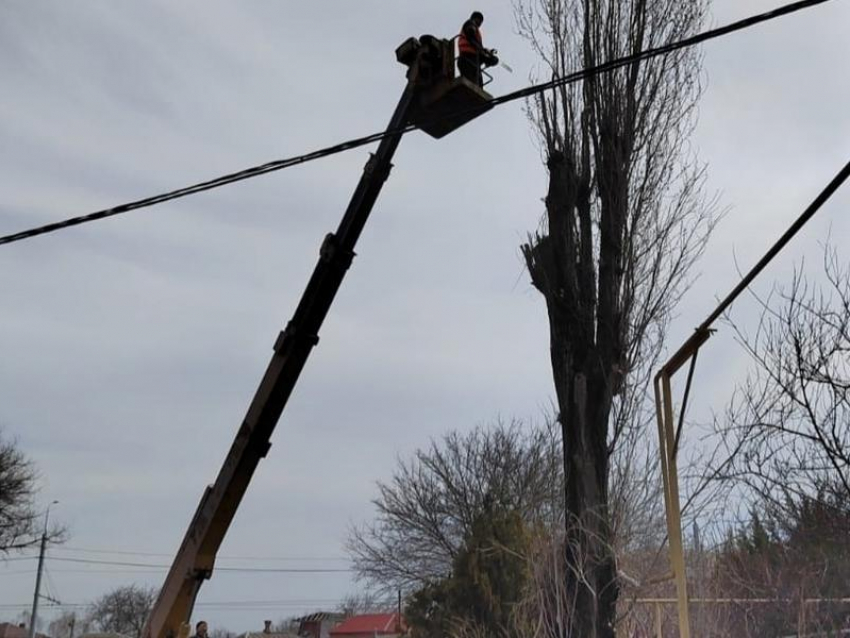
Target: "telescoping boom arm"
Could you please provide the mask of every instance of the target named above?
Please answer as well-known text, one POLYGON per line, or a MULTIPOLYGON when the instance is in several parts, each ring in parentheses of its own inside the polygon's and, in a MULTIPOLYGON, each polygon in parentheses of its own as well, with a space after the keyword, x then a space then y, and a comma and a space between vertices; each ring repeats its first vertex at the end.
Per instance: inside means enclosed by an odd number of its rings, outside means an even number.
POLYGON ((450 42, 423 35, 422 42, 411 37, 397 51, 397 59, 409 67, 408 81, 377 151, 369 160, 336 232, 325 237, 316 266, 292 318, 276 340, 272 358, 214 483, 206 488, 143 630, 142 638, 175 638, 188 636, 190 617, 201 585, 213 572, 216 555, 256 468, 271 447, 270 438, 310 353, 319 340, 319 330, 355 254, 354 248, 391 168, 391 160, 407 125, 423 118, 428 121, 421 127, 436 137, 441 137, 487 109, 488 95, 465 80, 454 76, 450 42))

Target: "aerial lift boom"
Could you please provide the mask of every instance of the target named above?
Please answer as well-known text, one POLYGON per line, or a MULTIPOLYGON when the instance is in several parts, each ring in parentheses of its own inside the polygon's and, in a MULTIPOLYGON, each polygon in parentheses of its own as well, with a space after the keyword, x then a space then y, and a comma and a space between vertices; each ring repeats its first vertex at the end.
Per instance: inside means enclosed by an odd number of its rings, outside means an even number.
POLYGON ((479 87, 454 74, 453 41, 423 36, 408 39, 395 51, 398 61, 408 66, 408 81, 376 153, 371 156, 336 232, 326 236, 320 250, 319 259, 292 318, 275 342, 273 356, 213 485, 206 488, 143 630, 142 638, 175 638, 188 636, 190 618, 200 587, 212 574, 217 553, 256 468, 271 448, 270 438, 310 353, 319 340, 319 330, 355 254, 354 248, 391 169, 391 160, 402 136, 412 123, 435 137, 441 137, 490 108, 490 96, 479 87))

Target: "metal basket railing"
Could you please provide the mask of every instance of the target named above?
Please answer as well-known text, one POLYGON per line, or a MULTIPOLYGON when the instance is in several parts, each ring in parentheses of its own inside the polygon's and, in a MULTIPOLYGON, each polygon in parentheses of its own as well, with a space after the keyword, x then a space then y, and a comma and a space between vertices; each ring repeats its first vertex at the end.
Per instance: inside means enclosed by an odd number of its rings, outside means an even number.
MULTIPOLYGON (((476 62, 478 66, 478 71, 481 76, 481 81, 478 85, 482 88, 485 87, 495 79, 484 67, 480 60, 480 55, 476 55, 476 62)), ((451 38, 454 58, 453 60, 454 68, 460 73, 459 68, 460 70, 459 62, 460 56, 457 41, 460 36, 459 34, 451 38)))

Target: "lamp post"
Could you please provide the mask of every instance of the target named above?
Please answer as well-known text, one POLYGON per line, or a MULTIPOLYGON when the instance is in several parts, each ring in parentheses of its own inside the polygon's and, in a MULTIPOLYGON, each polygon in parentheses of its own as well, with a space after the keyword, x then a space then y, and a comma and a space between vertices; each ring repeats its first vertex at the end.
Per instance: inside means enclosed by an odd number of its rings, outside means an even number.
POLYGON ((35 638, 35 630, 37 619, 38 603, 40 595, 40 589, 44 558, 46 547, 48 528, 49 514, 51 506, 60 502, 57 499, 48 504, 45 516, 44 528, 41 540, 39 558, 35 588, 29 632, 29 638, 35 638))

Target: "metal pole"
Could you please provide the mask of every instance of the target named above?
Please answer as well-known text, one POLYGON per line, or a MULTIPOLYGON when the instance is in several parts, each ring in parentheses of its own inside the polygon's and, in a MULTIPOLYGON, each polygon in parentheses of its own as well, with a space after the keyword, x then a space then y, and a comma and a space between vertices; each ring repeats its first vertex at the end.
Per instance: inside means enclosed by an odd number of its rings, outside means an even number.
POLYGON ((37 619, 38 604, 40 596, 40 588, 46 547, 49 513, 51 505, 58 503, 58 501, 54 501, 48 504, 45 516, 45 523, 40 545, 40 550, 37 573, 30 624, 29 631, 29 638, 35 638, 35 630, 37 619))
POLYGON ((677 593, 679 629, 681 638, 690 638, 689 615, 686 577, 681 526, 677 463, 675 447, 675 425, 673 411, 670 377, 664 368, 654 379, 660 453, 670 557, 677 593))
POLYGON ((40 594, 40 588, 46 542, 46 533, 43 533, 41 540, 40 551, 37 571, 37 575, 34 594, 29 631, 29 638, 35 638, 35 626, 37 618, 38 603, 40 594))
POLYGON ((681 535, 680 508, 678 490, 678 477, 676 465, 676 455, 695 363, 696 354, 702 344, 710 337, 712 324, 752 282, 768 264, 790 241, 796 234, 850 176, 850 162, 848 162, 811 204, 717 307, 670 359, 655 378, 656 405, 661 453, 662 475, 664 479, 664 491, 670 546, 670 554, 676 579, 681 638, 689 637, 687 598, 681 535), (672 399, 669 381, 683 364, 691 360, 691 368, 686 385, 681 418, 678 430, 674 430, 672 399), (664 440, 669 434, 670 440, 664 440))
POLYGON ((667 510, 668 531, 672 568, 675 576, 678 604, 679 629, 681 638, 690 638, 688 599, 682 535, 677 462, 675 444, 674 420, 670 377, 665 374, 661 379, 664 404, 664 433, 666 438, 664 449, 667 457, 669 506, 667 510))
POLYGON ((655 604, 656 628, 656 638, 663 638, 663 632, 662 611, 660 602, 655 604))

